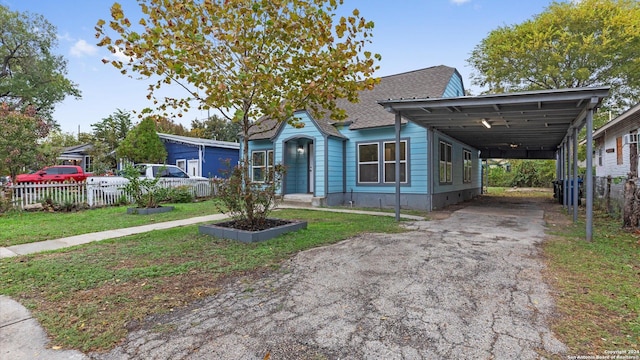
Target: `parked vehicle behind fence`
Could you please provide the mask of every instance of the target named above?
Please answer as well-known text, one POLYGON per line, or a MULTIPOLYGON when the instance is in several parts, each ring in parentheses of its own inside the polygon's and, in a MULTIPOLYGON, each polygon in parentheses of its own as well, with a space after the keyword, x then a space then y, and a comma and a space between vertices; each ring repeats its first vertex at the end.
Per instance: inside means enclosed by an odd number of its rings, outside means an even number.
MULTIPOLYGON (((211 184, 208 178, 197 176, 191 176, 175 165, 153 164, 138 164, 134 166, 139 170, 141 178, 153 179, 160 178, 158 185, 162 187, 171 187, 186 186, 192 189, 194 197, 206 197, 211 195, 211 184)), ((124 186, 128 183, 127 179, 121 176, 92 176, 87 179, 88 191, 88 202, 91 207, 96 203, 100 203, 104 202, 111 203, 124 195, 124 186)))
POLYGON ((50 166, 29 174, 21 174, 16 176, 16 184, 25 183, 46 183, 57 182, 59 183, 72 180, 78 182, 84 181, 93 174, 89 173, 85 173, 82 167, 73 165, 56 165, 54 166, 50 166))

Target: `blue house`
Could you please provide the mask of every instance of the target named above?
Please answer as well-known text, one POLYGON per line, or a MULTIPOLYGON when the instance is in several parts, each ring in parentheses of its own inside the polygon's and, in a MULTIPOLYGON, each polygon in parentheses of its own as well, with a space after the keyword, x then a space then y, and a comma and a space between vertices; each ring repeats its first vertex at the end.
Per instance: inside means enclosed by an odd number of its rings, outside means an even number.
MULTIPOLYGON (((270 131, 250 136, 249 144, 253 181, 258 182, 264 181, 264 174, 275 164, 283 164, 288 169, 281 190, 284 197, 310 197, 314 205, 325 205, 329 206, 350 205, 361 207, 393 207, 395 203, 395 115, 385 110, 377 101, 386 99, 435 98, 464 96, 463 80, 457 70, 446 66, 437 66, 384 77, 374 89, 361 91, 358 104, 340 100, 338 106, 346 110, 347 118, 342 123, 325 118, 314 119, 305 109, 294 114, 304 126, 298 129, 285 123, 276 126, 270 131)), ((429 211, 472 198, 481 193, 481 168, 477 150, 446 135, 402 119, 400 134, 400 159, 401 207, 429 211)))
POLYGON ((173 164, 179 167, 192 176, 202 176, 210 178, 217 177, 223 177, 223 171, 227 169, 226 160, 232 166, 237 164, 239 159, 239 143, 189 137, 161 133, 157 133, 163 143, 167 152, 167 164, 173 164))

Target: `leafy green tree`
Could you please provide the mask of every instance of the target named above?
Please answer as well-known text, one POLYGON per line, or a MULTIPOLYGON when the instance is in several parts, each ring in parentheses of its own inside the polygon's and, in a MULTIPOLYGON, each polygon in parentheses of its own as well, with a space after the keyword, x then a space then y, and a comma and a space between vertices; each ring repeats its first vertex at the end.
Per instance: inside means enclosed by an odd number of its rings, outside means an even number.
POLYGON ((241 130, 240 123, 227 120, 215 115, 202 120, 193 120, 191 123, 191 129, 190 134, 195 137, 209 139, 213 139, 222 141, 237 142, 241 130))
POLYGON ((7 7, 0 5, 0 59, 0 103, 5 103, 12 109, 24 109, 31 105, 41 118, 52 122, 51 117, 55 105, 69 95, 79 98, 80 92, 75 84, 66 78, 66 62, 62 56, 53 55, 52 50, 57 46, 57 38, 56 29, 43 16, 26 13, 12 12, 7 7))
POLYGON ((130 113, 120 109, 116 109, 114 113, 103 119, 101 121, 91 125, 92 129, 93 140, 101 143, 105 145, 107 151, 114 151, 126 137, 129 131, 133 128, 133 124, 130 113))
POLYGON ((15 183, 15 176, 21 172, 23 168, 32 168, 35 163, 43 157, 43 153, 40 152, 39 141, 46 137, 50 130, 49 124, 45 121, 38 117, 34 108, 28 107, 24 111, 12 110, 8 104, 2 103, 0 106, 0 129, 2 129, 2 136, 0 136, 0 172, 9 173, 15 183))
POLYGON ((185 136, 189 135, 189 131, 181 124, 177 123, 170 119, 165 117, 156 117, 156 125, 158 132, 176 135, 185 136))
POLYGON ((360 90, 372 88, 378 81, 372 74, 378 67, 374 62, 381 57, 364 49, 370 41, 374 24, 364 19, 356 8, 350 16, 336 18, 336 10, 343 0, 216 0, 197 2, 170 0, 138 0, 144 17, 133 22, 124 14, 118 2, 111 7, 111 20, 107 27, 105 20, 99 20, 96 27, 99 45, 128 56, 128 61, 104 61, 110 63, 124 74, 132 72, 144 77, 153 77, 158 80, 150 85, 148 97, 159 103, 159 110, 189 108, 194 101, 201 110, 215 109, 226 119, 240 124, 243 143, 242 150, 244 205, 252 215, 256 202, 250 191, 248 144, 249 135, 270 130, 284 121, 294 126, 302 126, 293 115, 296 110, 306 109, 319 118, 325 112, 338 121, 346 118, 345 110, 337 107, 336 100, 341 98, 356 102, 360 90), (176 84, 187 91, 185 98, 155 97, 156 92, 165 86, 176 84))
POLYGON ((82 144, 78 138, 73 133, 63 132, 59 130, 52 130, 49 134, 43 143, 51 144, 52 147, 63 148, 82 144))
POLYGON ((126 137, 120 144, 116 151, 117 156, 121 158, 125 158, 136 163, 164 163, 167 156, 166 150, 156 131, 156 125, 153 117, 148 117, 143 120, 134 128, 130 131, 126 137))
MULTIPOLYGON (((583 0, 578 1, 554 2, 543 12, 520 24, 500 27, 494 30, 474 49, 468 62, 476 71, 473 80, 474 85, 487 86, 490 92, 568 88, 592 86, 612 86, 611 94, 606 105, 617 113, 640 101, 640 2, 636 0, 583 0)), ((604 116, 600 122, 606 121, 604 116)))

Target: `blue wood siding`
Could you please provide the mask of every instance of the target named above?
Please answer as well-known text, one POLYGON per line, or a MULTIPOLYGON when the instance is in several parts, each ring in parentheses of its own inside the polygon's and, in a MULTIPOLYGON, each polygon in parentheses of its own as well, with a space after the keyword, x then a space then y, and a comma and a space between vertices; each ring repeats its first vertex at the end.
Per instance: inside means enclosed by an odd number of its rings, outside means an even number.
POLYGON ((229 167, 233 167, 238 164, 239 158, 239 151, 235 149, 224 148, 220 147, 205 147, 205 148, 202 166, 202 176, 209 178, 216 177, 226 177, 228 173, 229 167))
POLYGON ((480 173, 479 169, 480 165, 477 149, 471 147, 463 144, 441 133, 437 133, 434 137, 435 147, 436 150, 434 155, 435 161, 435 172, 434 194, 469 189, 478 188, 481 186, 480 173), (449 184, 441 184, 439 176, 439 146, 441 140, 452 145, 452 182, 449 184), (471 154, 471 161, 472 165, 471 176, 471 183, 463 183, 463 150, 468 150, 471 154))
MULTIPOLYGON (((239 151, 235 149, 224 148, 220 147, 204 147, 200 167, 202 176, 207 177, 222 177, 224 170, 227 170, 226 161, 227 159, 232 166, 238 163, 239 155, 239 151)), ((167 164, 176 165, 177 160, 200 160, 199 151, 201 147, 196 145, 171 142, 167 141, 163 141, 167 154, 167 164)))
POLYGON ((189 146, 185 144, 174 143, 163 141, 165 148, 167 152, 167 164, 175 165, 177 160, 184 159, 189 160, 198 159, 198 148, 195 146, 189 146))
MULTIPOLYGON (((357 144, 364 142, 395 141, 395 131, 394 127, 379 128, 352 131, 350 130, 342 130, 342 134, 349 137, 346 148, 346 180, 347 186, 346 191, 349 192, 353 189, 354 192, 372 193, 395 193, 395 183, 375 185, 363 184, 357 184, 357 144)), ((426 194, 428 189, 427 184, 427 134, 425 129, 413 123, 407 123, 402 126, 401 131, 401 138, 408 141, 408 176, 409 184, 402 184, 402 193, 426 194)))
POLYGON ((341 193, 346 191, 344 188, 344 168, 343 145, 344 141, 342 139, 330 138, 328 140, 328 193, 341 193))
POLYGON ((462 79, 456 71, 451 78, 442 96, 443 97, 455 97, 464 96, 465 94, 463 83, 462 79))

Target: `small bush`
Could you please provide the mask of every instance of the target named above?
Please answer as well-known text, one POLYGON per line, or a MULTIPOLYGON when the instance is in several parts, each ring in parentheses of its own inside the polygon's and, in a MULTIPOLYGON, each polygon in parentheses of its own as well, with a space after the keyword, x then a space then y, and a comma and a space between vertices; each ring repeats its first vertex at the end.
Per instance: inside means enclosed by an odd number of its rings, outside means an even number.
POLYGON ((189 203, 193 202, 195 198, 192 191, 191 187, 187 186, 180 186, 172 189, 169 195, 170 199, 168 200, 173 203, 189 203))

